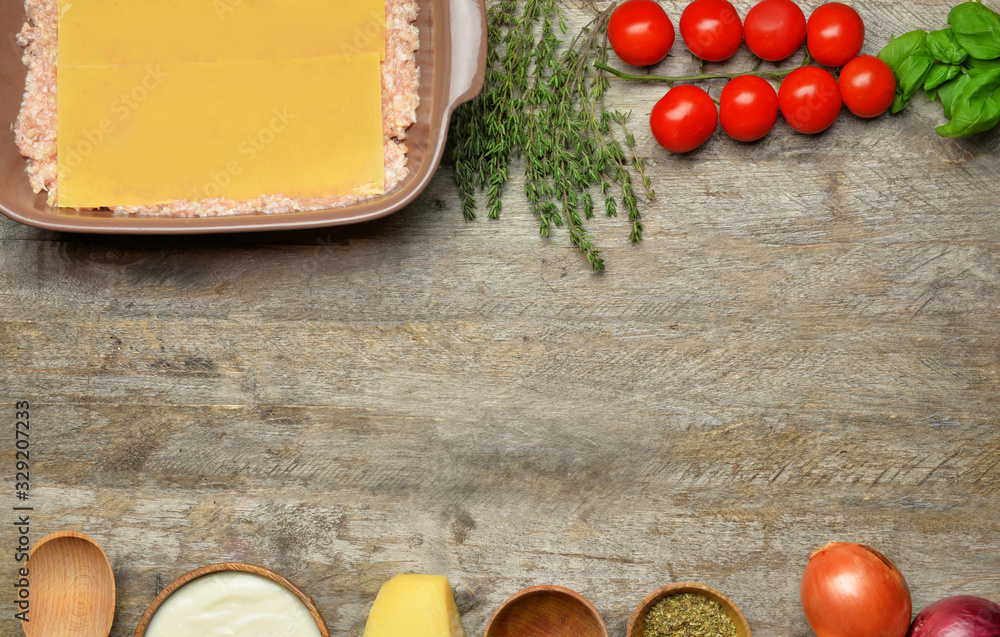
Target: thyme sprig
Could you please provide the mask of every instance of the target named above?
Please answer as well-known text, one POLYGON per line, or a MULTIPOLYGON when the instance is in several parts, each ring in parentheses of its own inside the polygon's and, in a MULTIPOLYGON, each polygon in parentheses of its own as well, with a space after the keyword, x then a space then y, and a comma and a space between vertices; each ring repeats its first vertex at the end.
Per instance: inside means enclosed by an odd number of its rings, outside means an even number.
POLYGON ((452 153, 464 217, 476 218, 477 193, 485 190, 488 218, 499 218, 502 208, 501 198, 513 158, 523 158, 525 179, 524 191, 543 237, 549 237, 554 227, 566 226, 571 243, 578 248, 595 271, 604 271, 605 262, 583 223, 595 215, 594 193, 600 191, 606 216, 617 217, 619 204, 625 209, 630 225, 630 242, 639 243, 643 229, 634 177, 639 179, 641 195, 651 201, 656 197, 628 125, 629 114, 607 108, 604 97, 610 84, 605 74, 607 59, 606 24, 617 3, 596 14, 569 43, 560 38, 566 34, 565 15, 555 0, 500 0, 489 9, 487 34, 489 49, 485 86, 480 96, 459 109, 453 122, 452 153))

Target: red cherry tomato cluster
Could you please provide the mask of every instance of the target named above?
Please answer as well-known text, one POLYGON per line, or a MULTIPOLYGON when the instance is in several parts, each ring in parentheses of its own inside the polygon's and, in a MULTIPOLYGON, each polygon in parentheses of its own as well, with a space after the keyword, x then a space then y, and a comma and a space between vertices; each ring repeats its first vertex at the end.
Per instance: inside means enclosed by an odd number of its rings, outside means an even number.
MULTIPOLYGON (((720 121, 726 133, 738 141, 755 141, 768 134, 776 122, 779 110, 790 127, 801 133, 816 134, 832 126, 844 105, 858 117, 872 118, 888 110, 895 94, 896 82, 892 70, 878 58, 860 54, 866 32, 862 18, 851 6, 837 2, 827 2, 812 12, 808 19, 793 0, 761 0, 751 8, 743 21, 729 0, 694 0, 683 10, 678 29, 688 49, 698 58, 712 62, 723 61, 735 54, 744 40, 752 53, 765 61, 782 61, 806 44, 811 58, 827 67, 841 67, 839 81, 830 72, 817 66, 802 66, 784 77, 777 92, 767 80, 749 74, 730 80, 722 90, 718 108, 706 91, 691 85, 674 86, 654 107, 650 118, 653 135, 666 149, 683 154, 696 148, 709 139, 720 121)), ((608 23, 608 38, 619 59, 633 66, 648 66, 663 60, 674 43, 675 31, 671 20, 655 0, 627 0, 614 11, 608 23)))

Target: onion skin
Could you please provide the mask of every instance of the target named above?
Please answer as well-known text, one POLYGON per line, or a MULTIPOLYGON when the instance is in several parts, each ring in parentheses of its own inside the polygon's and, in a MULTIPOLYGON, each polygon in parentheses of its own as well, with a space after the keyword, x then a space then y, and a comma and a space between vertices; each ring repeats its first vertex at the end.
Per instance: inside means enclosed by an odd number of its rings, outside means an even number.
POLYGON ((909 637, 1000 637, 1000 604, 979 597, 965 595, 951 597, 940 600, 924 608, 918 615, 911 626, 909 637))
POLYGON ((808 623, 818 637, 906 637, 912 614, 912 602, 906 581, 896 566, 879 552, 860 544, 832 542, 814 552, 810 558, 803 575, 800 592, 803 607, 808 623))

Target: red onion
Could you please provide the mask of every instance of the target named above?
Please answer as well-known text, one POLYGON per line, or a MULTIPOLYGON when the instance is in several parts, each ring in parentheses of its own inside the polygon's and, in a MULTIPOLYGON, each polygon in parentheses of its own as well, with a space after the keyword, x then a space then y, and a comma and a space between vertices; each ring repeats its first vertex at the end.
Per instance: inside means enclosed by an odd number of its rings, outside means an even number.
POLYGON ((915 619, 907 637, 1000 637, 1000 604, 975 596, 964 595, 942 599, 924 608, 915 619))

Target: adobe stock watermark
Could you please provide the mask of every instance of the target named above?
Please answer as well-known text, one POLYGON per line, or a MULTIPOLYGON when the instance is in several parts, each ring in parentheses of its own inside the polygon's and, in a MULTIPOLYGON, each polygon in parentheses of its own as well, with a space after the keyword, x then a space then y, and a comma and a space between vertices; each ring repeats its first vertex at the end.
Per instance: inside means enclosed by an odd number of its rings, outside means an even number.
POLYGON ((84 130, 80 139, 69 146, 65 156, 66 165, 70 168, 77 168, 100 147, 107 137, 115 132, 117 125, 126 120, 149 98, 150 94, 160 87, 169 74, 159 66, 146 66, 146 72, 142 79, 128 92, 122 94, 112 102, 109 108, 110 115, 101 119, 94 128, 84 130), (112 115, 117 116, 117 121, 112 115))
POLYGON ((255 161, 297 117, 285 107, 281 109, 275 108, 267 125, 240 142, 236 149, 236 158, 229 161, 219 170, 210 172, 208 182, 200 189, 204 199, 213 199, 221 197, 225 188, 229 186, 234 178, 242 173, 246 165, 255 161))
POLYGON ((14 458, 10 468, 14 469, 14 493, 16 500, 13 510, 14 519, 12 524, 18 535, 14 551, 15 569, 15 611, 14 618, 26 622, 30 622, 31 602, 31 574, 27 564, 30 551, 31 517, 34 507, 30 504, 31 493, 30 462, 31 442, 30 433, 32 425, 38 422, 31 419, 31 406, 28 400, 20 400, 15 403, 13 416, 16 423, 14 430, 14 458))
POLYGON ((289 620, 284 622, 278 630, 274 631, 269 630, 261 634, 260 637, 292 637, 298 633, 296 625, 293 621, 289 620))
POLYGON ((9 43, 14 50, 18 53, 23 53, 24 46, 20 43, 19 38, 19 32, 7 32, 7 38, 9 43))
MULTIPOLYGON (((694 33, 693 41, 685 41, 691 50, 697 57, 710 61, 720 61, 719 57, 708 55, 728 43, 733 47, 730 55, 735 52, 742 40, 742 27, 739 16, 732 7, 724 7, 719 14, 711 19, 701 18, 692 18, 692 22, 697 22, 693 29, 694 33), (734 25, 740 25, 737 30, 729 29, 734 25)), ((686 22, 685 18, 682 14, 681 22, 686 22)), ((724 55, 723 51, 719 51, 718 55, 724 55)))
POLYGON ((835 100, 839 103, 840 97, 836 90, 836 84, 829 86, 824 83, 820 83, 812 94, 800 105, 795 110, 795 116, 798 121, 809 121, 815 111, 826 111, 831 102, 835 100))
POLYGON ((383 25, 384 17, 385 16, 373 11, 363 25, 359 25, 355 27, 354 36, 350 42, 345 42, 341 43, 341 53, 345 55, 355 55, 370 50, 369 48, 376 38, 380 39, 384 38, 384 30, 383 25))
POLYGON ((224 20, 228 15, 236 10, 236 8, 243 4, 243 0, 213 0, 213 7, 220 21, 224 20))
POLYGON ((316 238, 317 243, 308 259, 302 265, 302 271, 307 275, 315 274, 327 261, 331 261, 335 255, 333 251, 334 246, 341 245, 331 233, 325 236, 320 236, 316 238))

